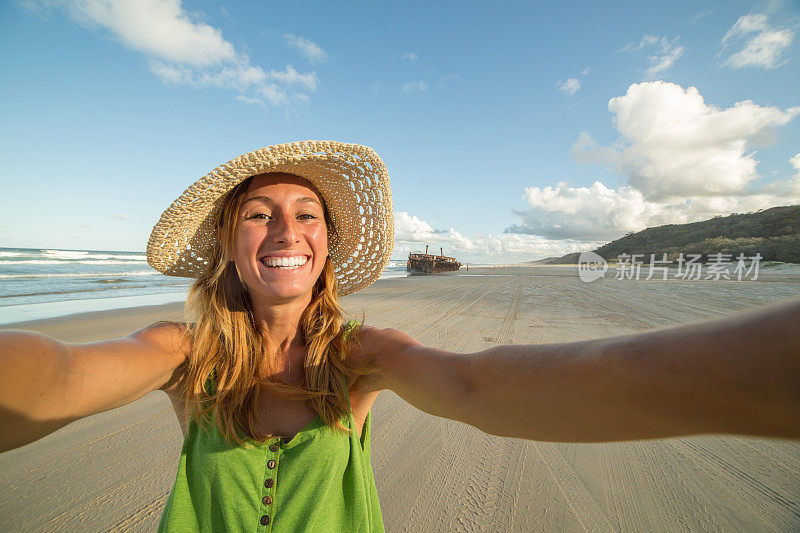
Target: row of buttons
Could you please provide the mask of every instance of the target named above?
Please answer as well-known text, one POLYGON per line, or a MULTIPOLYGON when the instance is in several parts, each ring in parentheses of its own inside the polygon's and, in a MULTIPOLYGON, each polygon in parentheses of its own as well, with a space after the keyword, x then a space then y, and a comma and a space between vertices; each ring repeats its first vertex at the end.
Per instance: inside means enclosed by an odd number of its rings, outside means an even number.
MULTIPOLYGON (((260 524, 267 526, 270 522, 270 516, 266 514, 260 518, 260 524)), ((266 488, 272 488, 274 485, 274 478, 267 478, 264 483, 266 488)), ((267 495, 262 500, 263 505, 269 506, 273 501, 271 496, 267 495)), ((274 459, 270 459, 267 463, 267 467, 271 470, 275 468, 277 463, 274 459)), ((278 444, 272 444, 269 446, 269 450, 274 453, 278 452, 278 444)))

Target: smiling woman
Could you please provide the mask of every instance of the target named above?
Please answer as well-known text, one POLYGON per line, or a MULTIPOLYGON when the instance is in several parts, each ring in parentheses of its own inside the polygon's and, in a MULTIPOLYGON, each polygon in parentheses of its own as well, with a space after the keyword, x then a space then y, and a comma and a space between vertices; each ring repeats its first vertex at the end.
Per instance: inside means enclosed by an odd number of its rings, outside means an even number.
POLYGON ((374 283, 388 260, 393 241, 391 194, 385 165, 370 148, 343 143, 310 141, 264 148, 232 160, 200 179, 166 210, 152 232, 147 251, 149 264, 164 274, 194 278, 184 323, 159 323, 124 338, 73 346, 27 332, 0 333, 0 443, 5 450, 36 440, 71 421, 131 402, 158 388, 168 393, 185 434, 176 479, 162 515, 160 531, 383 531, 383 523, 370 461, 371 408, 381 389, 389 389, 427 413, 467 423, 494 435, 565 442, 610 441, 705 433, 731 433, 800 438, 800 330, 800 302, 793 301, 745 315, 640 334, 558 344, 500 346, 466 355, 425 347, 401 331, 345 324, 337 299, 374 283))

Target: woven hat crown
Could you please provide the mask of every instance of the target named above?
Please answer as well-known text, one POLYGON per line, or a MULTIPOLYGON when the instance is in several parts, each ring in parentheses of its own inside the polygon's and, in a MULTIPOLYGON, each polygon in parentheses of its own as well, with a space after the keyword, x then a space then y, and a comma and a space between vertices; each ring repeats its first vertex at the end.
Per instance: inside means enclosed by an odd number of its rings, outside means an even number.
POLYGON ((191 185, 161 216, 151 233, 147 247, 147 259, 150 265, 164 275, 197 278, 205 269, 217 240, 214 218, 226 194, 249 177, 270 172, 279 172, 297 175, 311 182, 322 195, 334 225, 334 233, 329 242, 329 255, 333 264, 340 295, 349 294, 368 286, 378 279, 391 253, 394 240, 394 229, 391 190, 386 166, 372 149, 365 146, 329 141, 304 141, 271 146, 250 152, 221 165, 191 185))

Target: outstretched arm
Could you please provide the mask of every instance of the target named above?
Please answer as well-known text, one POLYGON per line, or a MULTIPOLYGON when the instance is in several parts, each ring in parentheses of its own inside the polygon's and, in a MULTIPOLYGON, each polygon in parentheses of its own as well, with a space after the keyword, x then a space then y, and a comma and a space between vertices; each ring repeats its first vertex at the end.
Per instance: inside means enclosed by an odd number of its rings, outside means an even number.
POLYGON ((472 354, 456 354, 424 347, 403 333, 392 330, 365 330, 364 350, 382 370, 372 379, 375 387, 392 389, 416 407, 435 415, 462 421, 494 435, 551 441, 590 442, 654 438, 701 433, 727 433, 800 439, 800 299, 729 317, 636 334, 569 343, 501 346, 472 354))
POLYGON ((176 370, 184 358, 185 349, 182 326, 175 324, 158 324, 123 338, 84 344, 66 344, 42 335, 21 331, 0 332, 0 428, 0 451, 8 450, 36 440, 77 419, 127 404, 152 391, 171 383, 176 370))

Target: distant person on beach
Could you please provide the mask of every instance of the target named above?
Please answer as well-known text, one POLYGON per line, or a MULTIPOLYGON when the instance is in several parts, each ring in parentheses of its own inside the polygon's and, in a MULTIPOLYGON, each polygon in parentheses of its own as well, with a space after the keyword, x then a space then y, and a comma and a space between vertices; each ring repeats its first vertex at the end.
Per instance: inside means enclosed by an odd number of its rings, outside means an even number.
POLYGON ((337 297, 366 288, 378 278, 391 253, 394 233, 391 194, 386 166, 370 148, 351 144, 311 141, 266 147, 227 162, 193 184, 166 210, 152 232, 147 249, 148 262, 163 274, 193 278, 185 323, 158 323, 123 338, 84 344, 67 344, 30 332, 0 333, 0 449, 7 450, 32 442, 77 419, 127 404, 158 388, 168 393, 185 434, 176 479, 161 518, 160 531, 384 531, 370 459, 370 409, 381 390, 390 389, 426 413, 459 421, 494 435, 547 441, 576 442, 614 441, 709 433, 726 433, 800 439, 800 301, 793 300, 737 316, 637 334, 570 343, 500 346, 476 353, 461 354, 425 347, 401 331, 369 327, 345 321, 337 297))

